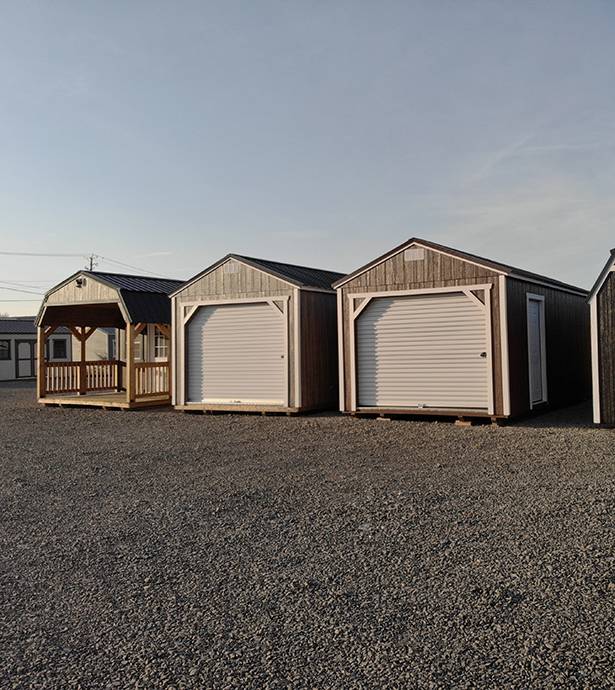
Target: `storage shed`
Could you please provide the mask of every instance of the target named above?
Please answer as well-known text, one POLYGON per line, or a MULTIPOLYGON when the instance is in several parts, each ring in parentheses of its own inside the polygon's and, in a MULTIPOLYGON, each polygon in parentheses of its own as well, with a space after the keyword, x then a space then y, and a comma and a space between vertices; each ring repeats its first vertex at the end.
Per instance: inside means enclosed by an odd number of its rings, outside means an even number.
POLYGON ((177 344, 174 362, 174 405, 181 410, 196 410, 296 412, 337 407, 337 334, 336 297, 331 283, 342 277, 340 273, 229 254, 187 282, 172 295, 175 340, 177 344))
POLYGON ((615 249, 613 249, 604 267, 591 291, 589 300, 591 319, 592 371, 593 404, 593 419, 596 424, 615 428, 615 249))
POLYGON ((169 293, 181 285, 182 281, 160 278, 82 270, 72 275, 46 293, 36 321, 38 328, 38 367, 37 381, 39 402, 48 405, 89 405, 113 408, 130 408, 170 404, 171 394, 170 369, 171 329, 171 307, 169 293), (68 328, 76 340, 77 361, 53 362, 43 356, 47 340, 62 327, 68 328), (100 349, 87 349, 88 341, 99 336, 109 359, 100 359, 100 349))
POLYGON ((350 413, 422 414, 503 419, 580 401, 589 397, 589 317, 585 290, 523 270, 415 237, 336 282, 339 320, 340 410, 350 413))
MULTIPOLYGON (((0 318, 0 381, 7 381, 27 379, 32 379, 36 378, 37 356, 37 334, 34 315, 27 317, 6 317, 0 318)), ((66 328, 56 330, 46 342, 45 351, 45 356, 48 361, 55 362, 63 362, 71 360, 71 341, 70 332, 66 328)))

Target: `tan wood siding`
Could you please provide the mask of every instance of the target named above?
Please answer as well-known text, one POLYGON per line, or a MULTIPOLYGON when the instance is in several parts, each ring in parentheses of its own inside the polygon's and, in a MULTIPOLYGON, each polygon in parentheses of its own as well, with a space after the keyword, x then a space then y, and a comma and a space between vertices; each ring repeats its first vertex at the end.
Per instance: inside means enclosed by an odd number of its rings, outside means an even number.
POLYGON ((337 341, 337 308, 336 295, 306 291, 301 291, 300 325, 301 353, 300 365, 302 380, 301 388, 302 392, 301 408, 305 410, 314 409, 335 409, 338 404, 338 364, 337 341))
POLYGON ((47 301, 48 304, 71 304, 85 302, 117 301, 119 297, 117 290, 102 283, 88 275, 85 279, 85 283, 81 288, 77 287, 77 282, 74 280, 60 287, 48 296, 47 301))
POLYGON ((351 410, 350 334, 351 324, 348 295, 352 293, 375 292, 398 290, 415 290, 491 283, 491 325, 493 349, 494 409, 495 415, 503 415, 502 373, 501 362, 499 287, 499 274, 489 269, 427 249, 424 249, 424 259, 417 261, 405 261, 403 251, 391 257, 345 284, 341 289, 342 293, 344 359, 344 368, 345 410, 351 410))
POLYGON ((511 405, 511 416, 518 416, 530 412, 528 337, 527 332, 527 294, 543 295, 545 299, 545 322, 548 402, 535 410, 572 404, 587 399, 591 393, 589 308, 585 297, 520 280, 509 278, 507 295, 511 405))
POLYGON ((599 381, 601 423, 608 426, 615 426, 615 276, 611 271, 597 295, 597 306, 599 381))

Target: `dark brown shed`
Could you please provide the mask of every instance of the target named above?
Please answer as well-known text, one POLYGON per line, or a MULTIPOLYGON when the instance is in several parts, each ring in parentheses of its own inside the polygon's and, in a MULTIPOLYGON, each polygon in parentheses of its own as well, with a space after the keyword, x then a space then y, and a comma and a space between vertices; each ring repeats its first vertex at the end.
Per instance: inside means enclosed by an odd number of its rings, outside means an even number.
POLYGON ((589 320, 586 291, 563 282, 421 239, 413 238, 333 284, 338 293, 340 384, 341 411, 353 413, 412 413, 508 418, 579 401, 589 396, 589 320))
POLYGON ((593 397, 593 419, 596 424, 615 428, 615 273, 615 249, 613 249, 605 265, 591 291, 589 299, 591 319, 592 379, 593 397))

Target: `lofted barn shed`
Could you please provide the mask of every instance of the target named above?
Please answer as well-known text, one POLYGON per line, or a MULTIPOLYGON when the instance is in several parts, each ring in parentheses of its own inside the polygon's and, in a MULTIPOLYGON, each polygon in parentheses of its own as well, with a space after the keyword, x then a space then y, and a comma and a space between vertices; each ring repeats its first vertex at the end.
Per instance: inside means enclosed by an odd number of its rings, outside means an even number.
POLYGON ((74 274, 47 292, 36 320, 38 331, 38 356, 37 373, 38 399, 42 404, 91 405, 106 407, 130 408, 170 404, 170 337, 171 309, 169 293, 181 285, 181 281, 167 279, 83 270, 74 274), (44 357, 46 341, 61 327, 68 329, 75 339, 74 356, 70 361, 54 362, 44 357), (100 359, 99 348, 89 349, 87 343, 101 334, 108 359, 100 359))

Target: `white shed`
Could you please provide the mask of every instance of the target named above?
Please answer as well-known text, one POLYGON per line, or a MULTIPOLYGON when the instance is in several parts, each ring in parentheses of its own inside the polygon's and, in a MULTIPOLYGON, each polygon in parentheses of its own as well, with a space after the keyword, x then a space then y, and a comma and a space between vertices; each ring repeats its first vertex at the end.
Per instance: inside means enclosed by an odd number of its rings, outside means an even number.
MULTIPOLYGON (((37 342, 37 336, 34 316, 28 317, 5 317, 0 319, 0 381, 7 381, 27 379, 32 379, 36 378, 37 342)), ((72 346, 70 332, 66 329, 58 329, 49 339, 47 345, 47 360, 57 362, 70 361, 72 357, 72 346)))

